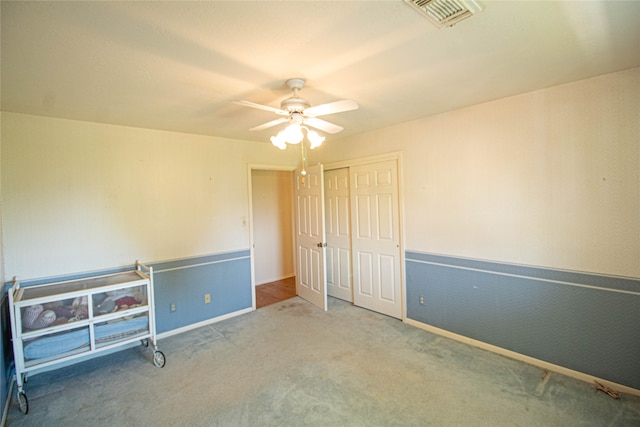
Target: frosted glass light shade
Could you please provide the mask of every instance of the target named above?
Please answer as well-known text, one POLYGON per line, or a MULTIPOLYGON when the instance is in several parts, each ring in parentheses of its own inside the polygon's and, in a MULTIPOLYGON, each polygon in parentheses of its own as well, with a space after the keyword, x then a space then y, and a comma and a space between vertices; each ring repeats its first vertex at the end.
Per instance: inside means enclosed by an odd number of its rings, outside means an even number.
POLYGON ((307 135, 307 137, 310 142, 310 148, 313 149, 321 145, 322 143, 325 139, 325 137, 320 136, 318 133, 313 130, 308 130, 307 135))
POLYGON ((281 132, 283 131, 279 132, 277 136, 272 136, 270 139, 273 145, 282 150, 286 149, 286 142, 282 136, 283 132, 281 132))
POLYGON ((317 132, 306 127, 295 123, 292 123, 283 130, 279 132, 276 136, 272 136, 270 139, 273 145, 283 150, 286 149, 286 144, 300 144, 304 137, 303 128, 306 132, 306 136, 309 141, 311 150, 319 146, 324 142, 325 138, 317 133, 317 132))
POLYGON ((283 137, 286 142, 292 144, 299 144, 302 140, 304 136, 301 129, 299 125, 291 124, 284 130, 283 137))

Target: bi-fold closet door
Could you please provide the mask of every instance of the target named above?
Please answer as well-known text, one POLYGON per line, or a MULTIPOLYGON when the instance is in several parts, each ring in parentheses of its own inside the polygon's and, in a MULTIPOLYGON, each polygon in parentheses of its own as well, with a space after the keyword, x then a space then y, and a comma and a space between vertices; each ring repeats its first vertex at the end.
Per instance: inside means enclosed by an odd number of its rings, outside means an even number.
POLYGON ((324 175, 326 250, 326 274, 328 295, 352 302, 356 305, 397 318, 402 318, 402 295, 401 276, 398 175, 397 159, 378 162, 325 171, 324 175))

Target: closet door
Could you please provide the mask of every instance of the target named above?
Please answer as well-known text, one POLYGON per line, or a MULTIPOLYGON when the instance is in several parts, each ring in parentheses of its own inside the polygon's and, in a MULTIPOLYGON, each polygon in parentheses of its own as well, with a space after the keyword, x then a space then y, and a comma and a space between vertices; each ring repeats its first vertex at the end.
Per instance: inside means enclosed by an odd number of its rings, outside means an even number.
POLYGON ((302 175, 300 170, 296 170, 295 177, 296 223, 296 245, 297 271, 296 282, 298 295, 324 310, 327 308, 325 248, 324 213, 323 170, 322 165, 307 167, 306 174, 302 175))
POLYGON ((343 168, 326 171, 324 175, 325 205, 325 227, 327 246, 326 250, 327 278, 327 289, 328 295, 348 301, 353 302, 351 282, 351 236, 350 227, 349 168, 343 168))
POLYGON ((399 203, 396 159, 376 163, 350 167, 352 236, 353 290, 353 303, 359 306, 397 318, 402 318, 400 251, 399 203))

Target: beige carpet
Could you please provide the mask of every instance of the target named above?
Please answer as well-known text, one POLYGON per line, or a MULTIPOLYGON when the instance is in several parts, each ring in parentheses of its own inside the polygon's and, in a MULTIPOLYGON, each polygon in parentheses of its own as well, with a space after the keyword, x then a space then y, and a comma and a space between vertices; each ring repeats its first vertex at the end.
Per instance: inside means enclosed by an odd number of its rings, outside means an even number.
POLYGON ((21 414, 14 397, 8 416, 8 426, 421 426, 640 426, 640 398, 626 395, 616 401, 586 383, 555 374, 546 377, 540 369, 434 335, 392 319, 330 298, 329 312, 323 312, 297 297, 251 313, 161 340, 159 346, 166 356, 166 366, 162 369, 152 366, 150 351, 140 346, 69 367, 31 377, 26 386, 30 407, 28 415, 21 414))

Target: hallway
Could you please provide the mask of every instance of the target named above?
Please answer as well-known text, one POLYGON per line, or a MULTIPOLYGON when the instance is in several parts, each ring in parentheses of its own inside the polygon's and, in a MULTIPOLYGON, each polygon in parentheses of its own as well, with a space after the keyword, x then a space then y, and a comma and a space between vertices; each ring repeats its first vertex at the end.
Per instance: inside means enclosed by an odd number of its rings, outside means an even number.
POLYGON ((282 301, 295 297, 296 293, 295 276, 293 276, 288 278, 256 286, 256 307, 257 309, 282 301))

